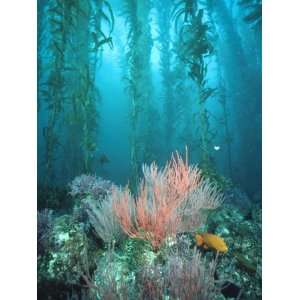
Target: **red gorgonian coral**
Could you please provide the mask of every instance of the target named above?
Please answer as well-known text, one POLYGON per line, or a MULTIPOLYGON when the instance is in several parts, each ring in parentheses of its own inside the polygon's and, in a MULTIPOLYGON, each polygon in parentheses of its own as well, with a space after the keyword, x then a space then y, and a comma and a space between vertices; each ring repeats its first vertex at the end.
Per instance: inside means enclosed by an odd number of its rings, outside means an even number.
POLYGON ((200 177, 200 170, 195 167, 189 166, 186 158, 185 162, 177 153, 166 166, 163 170, 158 170, 157 164, 153 163, 149 166, 143 166, 143 172, 144 178, 140 184, 137 197, 134 199, 127 187, 125 190, 117 189, 113 189, 112 194, 115 212, 123 229, 129 236, 149 240, 154 249, 158 249, 166 237, 176 233, 181 223, 181 217, 178 213, 178 208, 186 199, 189 193, 196 189, 199 183, 200 177))

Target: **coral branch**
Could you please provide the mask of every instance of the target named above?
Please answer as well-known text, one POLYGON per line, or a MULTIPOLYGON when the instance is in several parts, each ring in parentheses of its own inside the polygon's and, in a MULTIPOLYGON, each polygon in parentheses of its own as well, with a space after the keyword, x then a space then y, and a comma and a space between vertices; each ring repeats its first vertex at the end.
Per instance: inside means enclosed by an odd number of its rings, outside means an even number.
POLYGON ((137 197, 134 199, 127 188, 123 191, 114 189, 111 196, 117 200, 113 201, 115 212, 123 229, 129 236, 149 240, 155 250, 159 248, 164 239, 168 236, 176 233, 181 223, 181 217, 178 213, 178 208, 186 199, 189 193, 196 189, 199 183, 200 177, 200 172, 198 168, 189 166, 186 159, 185 163, 180 156, 176 153, 163 170, 158 170, 157 164, 153 163, 148 167, 144 165, 143 170, 144 178, 140 184, 137 197))

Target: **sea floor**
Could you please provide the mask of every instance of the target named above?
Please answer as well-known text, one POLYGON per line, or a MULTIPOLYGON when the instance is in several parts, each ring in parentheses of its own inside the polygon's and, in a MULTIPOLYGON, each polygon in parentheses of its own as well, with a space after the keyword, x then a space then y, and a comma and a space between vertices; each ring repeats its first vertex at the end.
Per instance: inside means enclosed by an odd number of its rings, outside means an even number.
POLYGON ((55 202, 51 201, 54 209, 41 208, 38 213, 38 299, 58 300, 63 299, 204 299, 261 299, 261 206, 259 202, 244 207, 235 198, 244 195, 240 190, 234 188, 221 207, 209 214, 206 225, 200 230, 212 233, 223 238, 229 248, 226 253, 217 253, 212 249, 205 249, 197 244, 195 240, 195 233, 188 232, 179 234, 167 240, 160 249, 154 251, 149 243, 143 240, 125 237, 120 241, 109 247, 98 237, 82 212, 75 207, 69 206, 71 202, 67 192, 55 190, 55 195, 49 196, 50 190, 44 190, 38 195, 44 199, 52 199, 60 197, 60 209, 65 195, 65 203, 68 208, 58 210, 55 202), (201 289, 205 290, 202 295, 201 289))

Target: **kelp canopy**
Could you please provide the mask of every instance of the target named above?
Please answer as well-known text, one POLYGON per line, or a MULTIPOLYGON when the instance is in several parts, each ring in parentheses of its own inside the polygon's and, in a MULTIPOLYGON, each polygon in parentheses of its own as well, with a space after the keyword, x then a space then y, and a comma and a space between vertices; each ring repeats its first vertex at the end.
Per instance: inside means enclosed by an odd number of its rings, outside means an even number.
POLYGON ((56 169, 56 163, 60 156, 68 155, 69 159, 66 164, 60 162, 66 177, 73 176, 81 172, 91 171, 97 149, 96 138, 99 134, 99 124, 100 116, 96 106, 100 99, 100 93, 95 84, 95 72, 103 46, 113 47, 111 35, 114 27, 114 17, 111 6, 107 1, 92 0, 76 1, 50 0, 39 3, 39 11, 45 17, 40 21, 39 33, 39 110, 41 115, 46 114, 44 118, 45 124, 42 128, 42 134, 45 142, 43 159, 45 167, 44 182, 51 182, 57 178, 56 169))
POLYGON ((260 81, 257 75, 261 71, 259 43, 261 16, 261 1, 195 0, 140 0, 106 0, 44 0, 38 2, 38 119, 39 123, 38 138, 38 183, 45 186, 63 186, 76 176, 84 173, 97 174, 121 184, 130 184, 133 189, 137 186, 142 164, 154 161, 162 165, 174 150, 184 151, 187 145, 192 162, 201 166, 205 173, 220 182, 226 177, 245 188, 250 193, 256 193, 260 188, 260 176, 252 176, 260 173, 260 123, 260 81))

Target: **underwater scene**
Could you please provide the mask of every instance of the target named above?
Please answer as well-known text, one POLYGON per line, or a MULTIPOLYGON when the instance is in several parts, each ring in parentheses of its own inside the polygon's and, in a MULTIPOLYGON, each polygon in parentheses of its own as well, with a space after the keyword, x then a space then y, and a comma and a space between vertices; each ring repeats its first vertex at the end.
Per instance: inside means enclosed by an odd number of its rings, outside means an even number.
POLYGON ((67 300, 133 299, 162 300, 261 299, 262 289, 261 190, 261 71, 262 0, 38 0, 38 50, 37 135, 38 141, 37 222, 37 292, 39 300, 67 300))

